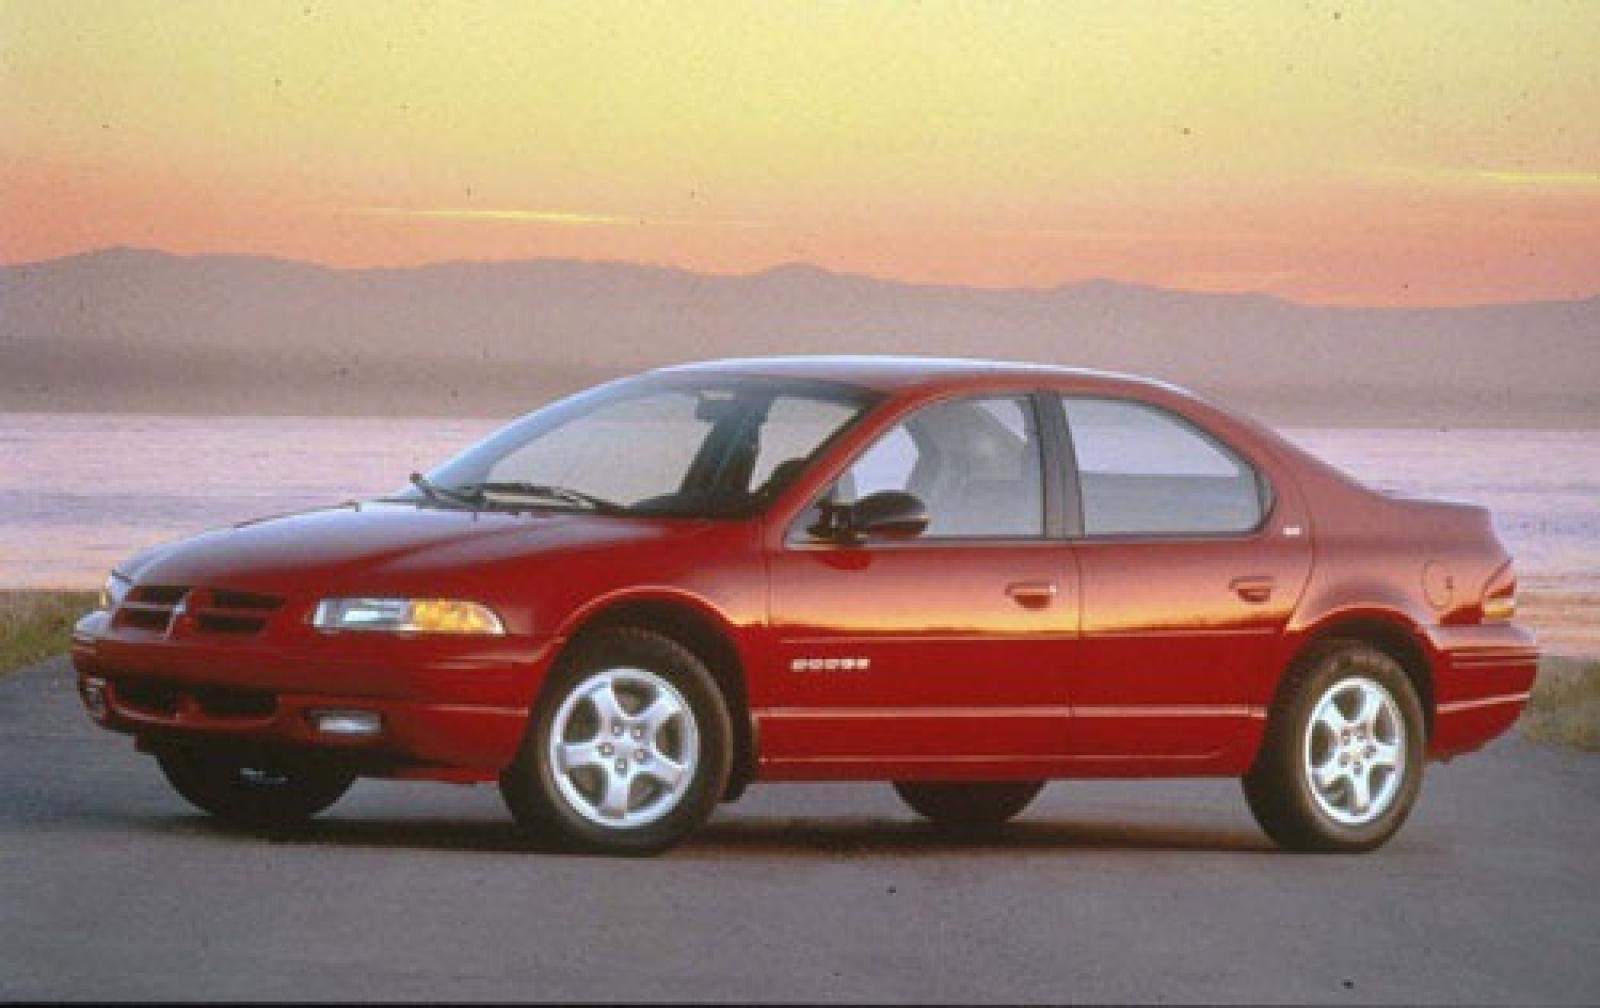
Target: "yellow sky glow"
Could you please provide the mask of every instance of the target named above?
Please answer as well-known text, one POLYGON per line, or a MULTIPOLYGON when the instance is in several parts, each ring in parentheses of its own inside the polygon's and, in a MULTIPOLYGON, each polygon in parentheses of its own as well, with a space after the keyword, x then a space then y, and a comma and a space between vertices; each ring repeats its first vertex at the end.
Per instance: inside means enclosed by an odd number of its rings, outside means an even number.
POLYGON ((1476 176, 1488 181, 1510 185, 1538 187, 1600 187, 1600 171, 1590 172, 1544 172, 1483 170, 1475 173, 1476 176))
POLYGON ((493 208, 432 208, 363 207, 349 212, 382 216, 407 216, 442 219, 465 220, 520 221, 547 224, 602 224, 621 223, 628 218, 615 216, 541 210, 493 208))
POLYGON ((763 3, 721 2, 204 2, 200 0, 0 1, 0 261, 24 261, 123 243, 191 252, 262 252, 346 266, 551 256, 655 262, 717 272, 746 272, 789 261, 917 281, 1040 286, 1099 276, 1205 289, 1256 289, 1323 303, 1438 303, 1590 296, 1600 285, 1600 2, 1317 0, 763 3))

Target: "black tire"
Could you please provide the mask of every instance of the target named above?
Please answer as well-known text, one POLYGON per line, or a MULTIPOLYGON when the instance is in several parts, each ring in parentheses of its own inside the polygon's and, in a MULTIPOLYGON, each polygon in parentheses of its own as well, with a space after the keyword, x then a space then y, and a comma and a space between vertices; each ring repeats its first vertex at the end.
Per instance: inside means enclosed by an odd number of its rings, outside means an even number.
POLYGON ((1256 761, 1241 783, 1249 806, 1260 827, 1284 849, 1312 852, 1360 852, 1375 849, 1389 839, 1405 821, 1419 793, 1426 757, 1425 727, 1420 703, 1409 677, 1394 657, 1361 640, 1336 638, 1318 642, 1297 661, 1282 683, 1269 713, 1265 737, 1256 761), (1313 726, 1318 711, 1333 702, 1335 715, 1342 717, 1365 696, 1380 697, 1385 694, 1393 704, 1365 727, 1352 723, 1351 734, 1340 734, 1323 722, 1313 726), (1332 782, 1319 789, 1312 765, 1338 766, 1332 782), (1389 766, 1379 766, 1386 757, 1372 757, 1381 748, 1398 747, 1398 759, 1389 766), (1368 781, 1360 792, 1355 789, 1357 775, 1368 781), (1370 799, 1363 808, 1357 794, 1366 794, 1370 799))
POLYGON ((356 778, 352 772, 308 757, 276 756, 247 757, 199 748, 166 749, 157 755, 159 766, 171 786, 192 805, 230 824, 254 828, 277 828, 298 826, 332 805, 345 794, 356 778))
POLYGON ((922 816, 941 826, 957 829, 980 829, 998 826, 1022 812, 1044 787, 1044 781, 896 781, 893 785, 896 792, 907 805, 922 816))
POLYGON ((621 627, 599 630, 576 641, 558 661, 536 703, 517 756, 500 777, 501 794, 517 823, 534 838, 562 849, 604 854, 637 855, 657 853, 678 843, 705 822, 726 790, 731 766, 733 733, 726 701, 707 668, 693 653, 668 637, 642 628, 621 627), (618 675, 622 734, 617 735, 617 750, 597 762, 559 771, 552 756, 552 736, 561 717, 562 738, 577 745, 603 746, 610 740, 603 715, 583 691, 602 677, 618 675), (652 728, 642 741, 630 741, 643 722, 628 720, 655 701, 626 692, 656 690, 656 699, 668 699, 678 712, 664 727, 652 728), (612 773, 612 759, 631 766, 622 789, 621 818, 605 821, 604 788, 623 775, 612 773), (665 755, 684 768, 675 785, 651 775, 665 755), (594 722, 593 738, 580 722, 580 715, 594 722), (628 823, 623 817, 655 815, 646 821, 628 823), (669 744, 661 739, 668 732, 674 736, 669 744), (629 761, 633 751, 645 758, 629 761))

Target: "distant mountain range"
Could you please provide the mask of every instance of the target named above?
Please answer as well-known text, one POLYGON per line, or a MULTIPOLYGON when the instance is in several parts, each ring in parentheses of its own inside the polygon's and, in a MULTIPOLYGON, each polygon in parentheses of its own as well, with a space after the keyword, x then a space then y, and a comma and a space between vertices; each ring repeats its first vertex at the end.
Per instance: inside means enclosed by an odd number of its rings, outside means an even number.
POLYGON ((1053 288, 997 290, 902 283, 790 265, 747 276, 717 276, 643 265, 578 261, 456 262, 401 269, 340 270, 262 256, 179 256, 147 250, 112 249, 36 263, 0 266, 0 411, 510 416, 594 381, 662 363, 723 356, 813 352, 913 353, 1035 360, 1136 372, 1176 381, 1278 424, 1600 427, 1600 296, 1581 301, 1416 309, 1335 308, 1299 305, 1263 295, 1180 292, 1108 281, 1090 281, 1053 288))

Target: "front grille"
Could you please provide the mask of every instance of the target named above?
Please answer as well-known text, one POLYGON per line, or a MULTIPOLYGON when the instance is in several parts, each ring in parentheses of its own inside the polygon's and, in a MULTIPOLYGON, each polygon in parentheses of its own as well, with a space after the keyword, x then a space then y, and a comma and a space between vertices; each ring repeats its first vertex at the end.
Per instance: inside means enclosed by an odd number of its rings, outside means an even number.
POLYGON ((199 708, 209 716, 221 718, 235 717, 242 718, 258 718, 273 715, 277 706, 277 695, 269 691, 234 688, 212 687, 198 687, 193 690, 193 695, 199 708))
POLYGON ((165 631, 171 619, 171 608, 138 607, 125 604, 116 617, 116 625, 129 626, 158 631, 165 631))
POLYGON ((266 621, 265 617, 210 613, 201 613, 196 618, 198 628, 203 632, 230 634, 250 634, 259 632, 265 625, 266 621))
POLYGON ((225 589, 215 589, 191 594, 191 609, 194 613, 198 629, 202 632, 225 634, 258 634, 266 625, 269 616, 285 603, 281 597, 253 592, 225 589))
POLYGON ((281 607, 284 601, 281 597, 259 593, 224 589, 215 589, 209 592, 211 605, 220 609, 255 610, 271 612, 281 607))
POLYGON ((147 680, 126 679, 117 681, 115 687, 116 697, 119 702, 142 712, 170 718, 177 713, 179 701, 179 689, 171 683, 147 680))
POLYGON ((196 633, 239 636, 260 633, 266 626, 270 616, 284 605, 284 599, 278 596, 232 589, 193 588, 185 586, 145 585, 134 588, 119 607, 114 618, 114 625, 174 634, 191 631, 196 633), (184 626, 184 615, 191 621, 184 626))
POLYGON ((269 717, 277 710, 277 694, 271 691, 209 685, 188 685, 169 681, 127 677, 114 679, 114 693, 117 704, 136 712, 165 719, 176 719, 185 706, 197 710, 208 717, 220 719, 259 719, 269 717))
POLYGON ((183 586, 140 586, 132 590, 127 599, 132 602, 154 605, 162 605, 170 608, 176 605, 188 592, 190 588, 183 586))
POLYGON ((176 605, 190 592, 187 586, 144 585, 133 588, 118 608, 113 625, 132 627, 165 632, 169 628, 176 605))

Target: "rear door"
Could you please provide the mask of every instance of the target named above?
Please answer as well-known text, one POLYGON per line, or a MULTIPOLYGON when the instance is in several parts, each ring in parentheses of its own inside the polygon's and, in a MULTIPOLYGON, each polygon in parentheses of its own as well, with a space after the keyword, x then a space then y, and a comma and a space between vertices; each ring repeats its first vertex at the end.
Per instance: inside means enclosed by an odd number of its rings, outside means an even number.
POLYGON ((1060 400, 1076 466, 1068 467, 1069 497, 1079 502, 1082 533, 1073 546, 1081 574, 1083 645, 1071 674, 1072 748, 1074 755, 1195 759, 1217 754, 1239 738, 1249 718, 1261 716, 1259 686, 1276 678, 1277 642, 1308 578, 1312 554, 1296 496, 1276 494, 1258 466, 1211 434, 1163 407, 1130 399, 1067 396, 1060 400))

